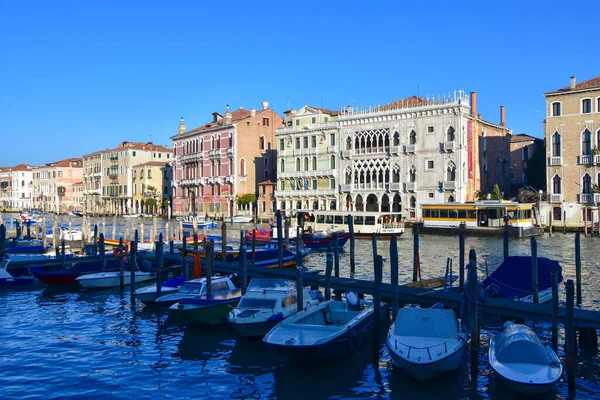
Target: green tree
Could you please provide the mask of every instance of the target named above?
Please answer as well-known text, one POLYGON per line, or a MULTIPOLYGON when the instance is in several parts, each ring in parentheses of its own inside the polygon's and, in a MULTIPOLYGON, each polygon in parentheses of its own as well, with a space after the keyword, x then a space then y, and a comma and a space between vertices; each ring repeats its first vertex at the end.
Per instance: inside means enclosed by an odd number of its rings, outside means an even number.
POLYGON ((539 147, 531 156, 527 163, 527 169, 525 170, 525 174, 527 178, 527 183, 531 186, 537 190, 546 190, 546 160, 545 156, 546 152, 545 145, 539 147))
POLYGON ((248 204, 255 203, 257 199, 256 195, 252 193, 248 193, 241 196, 238 195, 236 201, 238 205, 244 205, 248 204))
POLYGON ((495 184, 491 195, 491 199, 494 200, 501 200, 502 198, 502 194, 500 191, 498 184, 495 184))

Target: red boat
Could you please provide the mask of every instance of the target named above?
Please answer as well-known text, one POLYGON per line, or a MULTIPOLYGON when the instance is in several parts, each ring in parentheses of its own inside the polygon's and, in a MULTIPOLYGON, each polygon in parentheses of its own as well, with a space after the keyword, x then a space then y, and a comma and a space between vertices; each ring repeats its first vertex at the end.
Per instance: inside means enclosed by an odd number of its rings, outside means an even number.
MULTIPOLYGON (((50 285, 64 285, 77 284, 76 278, 82 275, 93 273, 102 272, 102 265, 100 261, 85 261, 81 262, 67 262, 65 265, 65 269, 53 270, 57 266, 34 266, 30 267, 30 273, 36 278, 45 284, 50 285)), ((103 271, 116 271, 120 269, 120 261, 113 259, 111 260, 106 260, 106 269, 103 271)), ((124 258, 124 264, 127 266, 129 262, 128 258, 124 258)))

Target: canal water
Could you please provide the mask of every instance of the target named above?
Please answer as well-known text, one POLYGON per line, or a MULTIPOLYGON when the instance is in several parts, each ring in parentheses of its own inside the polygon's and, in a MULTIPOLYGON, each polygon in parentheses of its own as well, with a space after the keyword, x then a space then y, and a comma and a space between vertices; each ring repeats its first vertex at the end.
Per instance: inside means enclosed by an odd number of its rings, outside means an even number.
MULTIPOLYGON (((324 399, 328 398, 511 399, 519 397, 496 382, 486 361, 489 338, 499 332, 500 321, 485 321, 482 331, 482 352, 478 361, 479 376, 476 386, 469 379, 470 357, 466 357, 464 367, 439 379, 424 383, 417 383, 393 367, 385 345, 380 346, 379 360, 374 361, 369 343, 349 358, 341 361, 297 364, 270 351, 260 341, 241 338, 229 327, 185 327, 171 321, 165 311, 132 302, 128 291, 122 298, 117 290, 86 290, 78 288, 50 288, 36 283, 30 288, 0 289, 0 399, 42 398, 47 399, 84 398, 88 399, 173 398, 236 398, 324 399)), ((421 235, 420 248, 423 279, 443 275, 447 257, 452 258, 456 272, 458 265, 458 237, 421 235)), ((600 238, 581 237, 583 302, 585 307, 600 310, 600 238)), ((574 279, 574 234, 538 237, 538 255, 556 259, 562 264, 564 279, 574 279)), ((577 398, 598 398, 600 394, 600 359, 596 356, 580 352, 577 362, 577 398)), ((502 238, 469 238, 466 249, 476 249, 480 277, 485 277, 485 261, 490 272, 502 261, 502 238)), ((357 263, 355 277, 363 279, 373 279, 371 240, 356 240, 357 263)), ((399 238, 400 282, 408 282, 412 276, 412 236, 408 235, 399 238)), ((325 252, 312 252, 303 263, 309 269, 325 269, 325 252)), ((516 255, 529 255, 529 239, 510 239, 510 253, 516 255)), ((379 241, 378 253, 384 256, 384 280, 389 282, 389 242, 379 241)), ((567 397, 566 375, 554 391, 539 398, 547 399, 567 397)), ((550 341, 550 325, 529 323, 541 337, 550 341)), ((348 251, 341 253, 341 276, 350 276, 348 251)), ((147 231, 152 224, 151 220, 117 220, 118 226, 145 223, 147 231)), ((239 236, 239 225, 232 225, 229 231, 232 244, 239 236)), ((564 360, 562 335, 559 355, 564 360)), ((72 216, 73 227, 82 220, 72 216)), ((68 224, 68 217, 61 217, 60 224, 68 224)), ((12 215, 3 214, 6 223, 12 215)))

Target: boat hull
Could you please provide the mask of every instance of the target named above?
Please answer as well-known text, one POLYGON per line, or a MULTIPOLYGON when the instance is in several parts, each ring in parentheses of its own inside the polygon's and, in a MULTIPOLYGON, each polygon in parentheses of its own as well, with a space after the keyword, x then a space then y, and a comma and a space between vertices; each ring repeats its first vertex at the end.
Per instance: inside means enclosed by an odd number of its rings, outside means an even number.
POLYGON ((266 321, 254 323, 237 323, 232 321, 228 321, 241 336, 248 337, 264 337, 271 329, 277 325, 281 321, 266 321))
POLYGON ((534 384, 518 382, 510 379, 502 375, 494 370, 494 376, 496 380, 509 389, 513 391, 525 394, 531 395, 544 393, 549 391, 554 388, 558 381, 558 379, 555 381, 542 384, 534 384))
MULTIPOLYGON (((120 275, 116 272, 101 272, 103 273, 91 274, 96 276, 90 278, 86 275, 81 276, 75 280, 84 288, 108 288, 120 286, 120 275)), ((155 279, 157 276, 137 272, 135 278, 136 283, 139 282, 143 282, 155 279)), ((126 271, 123 276, 124 280, 124 285, 131 285, 131 275, 130 271, 126 271)))
POLYGON ((33 277, 16 276, 18 277, 6 278, 0 278, 0 286, 26 285, 34 283, 33 282, 33 277))
POLYGON ((235 307, 239 301, 239 297, 211 305, 181 304, 174 305, 170 308, 175 316, 176 315, 191 325, 195 325, 199 324, 204 325, 219 325, 227 322, 227 316, 231 310, 231 307, 235 307))
MULTIPOLYGON (((155 289, 137 293, 134 293, 135 298, 139 300, 145 304, 150 304, 154 303, 157 297, 156 287, 152 287, 155 289)), ((179 287, 161 287, 161 296, 170 294, 175 293, 179 290, 179 287)))

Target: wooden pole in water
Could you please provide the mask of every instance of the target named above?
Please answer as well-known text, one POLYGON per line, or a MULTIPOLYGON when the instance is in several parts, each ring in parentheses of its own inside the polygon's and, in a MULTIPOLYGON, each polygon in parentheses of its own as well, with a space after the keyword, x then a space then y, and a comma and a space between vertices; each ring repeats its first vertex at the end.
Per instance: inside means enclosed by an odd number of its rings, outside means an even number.
POLYGON ((208 248, 206 253, 207 257, 206 280, 206 290, 207 296, 212 296, 212 273, 214 262, 214 241, 212 238, 207 244, 208 248))
POLYGON ((153 218, 153 233, 152 240, 155 241, 156 241, 157 233, 157 218, 155 214, 152 218, 153 218))
POLYGON ((350 270, 351 274, 355 274, 355 247, 354 226, 353 215, 349 213, 348 218, 348 222, 350 237, 350 270))
POLYGON ((564 211, 563 214, 563 234, 566 234, 566 211, 564 211))
POLYGON ((398 298, 398 267, 399 262, 398 258, 397 239, 397 235, 392 233, 390 241, 390 265, 391 283, 392 291, 391 295, 392 309, 392 318, 395 320, 398 310, 399 303, 398 298))
POLYGON ((583 207, 584 221, 584 233, 585 237, 587 237, 588 231, 588 223, 587 212, 588 208, 587 207, 583 207))
POLYGON ((58 240, 59 240, 58 235, 59 237, 58 223, 56 213, 54 216, 53 227, 52 232, 53 230, 53 247, 57 248, 59 243, 58 240))
POLYGON ((504 260, 506 260, 509 256, 509 236, 508 225, 505 225, 505 227, 503 233, 503 252, 504 260))
POLYGON ((169 230, 170 222, 166 222, 165 225, 165 235, 164 237, 165 241, 169 241, 170 242, 169 230))
POLYGON ((373 349, 373 354, 375 359, 379 358, 380 337, 381 325, 381 295, 382 273, 383 263, 382 256, 378 255, 375 262, 374 267, 374 285, 373 306, 374 310, 373 349))
POLYGON ((61 246, 62 264, 62 268, 64 271, 65 267, 66 257, 65 250, 65 242, 64 238, 61 242, 61 246))
POLYGON ((104 215, 102 218, 102 232, 106 238, 106 221, 104 215))
POLYGON ((284 226, 285 224, 285 230, 284 234, 285 238, 285 248, 288 249, 289 249, 289 238, 290 222, 290 218, 286 218, 285 221, 284 226))
POLYGON ((99 247, 98 248, 100 260, 102 268, 102 272, 106 270, 106 254, 105 249, 104 234, 100 233, 99 243, 99 247))
POLYGON ((333 268, 333 256, 330 244, 327 249, 326 259, 325 288, 325 300, 327 301, 331 300, 331 276, 333 268))
MULTIPOLYGON (((333 236, 333 243, 334 265, 334 273, 336 278, 340 276, 339 253, 338 233, 334 233, 333 236)), ((342 300, 341 293, 342 292, 338 290, 334 290, 335 296, 335 300, 340 301, 342 300)))
POLYGON ((470 312, 469 316, 470 320, 471 342, 471 374, 472 384, 475 388, 477 386, 478 366, 478 360, 480 341, 478 314, 478 301, 477 284, 478 280, 477 275, 476 254, 474 249, 470 249, 469 255, 468 280, 469 284, 467 289, 469 293, 470 312))
MULTIPOLYGON (((119 279, 120 285, 119 285, 121 293, 122 292, 124 291, 124 257, 120 257, 120 268, 119 279)), ((120 237, 118 249, 119 247, 119 253, 123 253, 123 238, 121 238, 120 237)))
POLYGON ((252 265, 254 268, 255 264, 256 248, 256 232, 257 231, 253 230, 252 239, 252 246, 251 250, 252 254, 252 265))
POLYGON ((553 230, 553 218, 552 211, 549 211, 549 219, 548 217, 549 223, 549 236, 552 236, 553 230))
POLYGON ((197 251, 199 246, 198 243, 198 235, 197 233, 193 233, 193 247, 194 251, 197 251))
POLYGON ((197 235, 198 233, 197 219, 198 218, 194 217, 192 223, 193 235, 197 235))
POLYGON ((568 382, 568 392, 570 398, 575 398, 575 377, 576 355, 575 333, 574 322, 574 285, 572 280, 568 280, 566 284, 566 314, 565 337, 565 351, 567 368, 568 382))
POLYGON ((0 226, 0 259, 3 259, 5 253, 6 237, 6 226, 2 223, 0 226))
POLYGON ((301 269, 302 265, 302 253, 300 245, 301 245, 300 238, 300 227, 301 226, 297 225, 296 230, 296 267, 301 269))
POLYGON ((26 223, 27 239, 30 240, 31 238, 31 227, 30 229, 31 220, 27 220, 26 223))
POLYGON ((138 239, 138 232, 136 231, 134 236, 134 240, 130 244, 131 261, 130 264, 130 286, 132 297, 135 290, 135 278, 136 278, 135 274, 138 268, 137 261, 137 246, 139 242, 138 239))
POLYGON ((283 268, 283 239, 282 224, 282 220, 281 211, 277 209, 276 214, 277 232, 278 252, 278 256, 279 268, 283 268))
POLYGON ((140 241, 142 242, 146 241, 145 240, 144 224, 140 222, 140 228, 139 232, 140 236, 140 241))
POLYGON ((418 279, 418 271, 419 265, 418 267, 419 257, 419 236, 418 227, 419 229, 418 223, 414 223, 413 226, 413 243, 414 241, 413 250, 413 282, 416 282, 418 279))
POLYGON ((240 275, 242 295, 246 294, 247 288, 247 255, 246 246, 247 245, 243 244, 240 246, 239 257, 240 275))
POLYGON ((462 294, 464 289, 465 257, 465 226, 462 222, 460 226, 459 243, 459 289, 462 294))
POLYGON ((374 264, 377 260, 377 240, 376 233, 373 233, 372 236, 372 244, 373 260, 374 264))
POLYGON ((183 222, 180 218, 179 223, 178 236, 177 236, 180 241, 184 235, 185 236, 183 229, 183 222))
POLYGON ((94 255, 98 255, 98 226, 96 223, 94 226, 94 236, 93 240, 94 246, 94 255))
POLYGON ((43 251, 45 254, 47 247, 47 230, 46 223, 46 219, 45 215, 42 219, 42 237, 43 247, 43 251))
POLYGON ((115 240, 116 238, 116 224, 117 226, 116 219, 116 214, 113 215, 112 230, 112 239, 115 240))
POLYGON ((182 262, 182 266, 183 270, 186 280, 190 280, 190 275, 188 266, 187 251, 187 240, 184 233, 183 237, 182 246, 182 258, 183 256, 182 262))
POLYGON ((297 297, 297 311, 299 312, 303 310, 304 308, 303 293, 304 295, 303 289, 304 291, 303 284, 303 271, 301 265, 301 256, 300 258, 300 265, 297 264, 296 271, 296 275, 297 297))
POLYGON ((227 226, 225 222, 223 222, 221 226, 222 246, 222 260, 226 262, 227 248, 227 226))
POLYGON ((575 237, 575 255, 576 261, 575 259, 576 273, 576 294, 577 304, 580 305, 582 304, 582 300, 581 277, 581 260, 580 237, 580 232, 576 232, 575 237))
POLYGON ((158 241, 155 245, 156 259, 156 280, 157 278, 156 287, 156 298, 161 297, 162 292, 161 288, 162 282, 163 256, 163 238, 162 233, 159 236, 158 241))
POLYGON ((532 282, 533 288, 532 286, 533 303, 539 303, 539 292, 538 273, 538 269, 537 246, 537 241, 534 235, 531 238, 531 251, 532 273, 532 282))
POLYGON ((557 269, 555 265, 552 265, 551 270, 552 297, 552 347, 555 352, 558 348, 558 309, 559 297, 558 290, 557 269))

